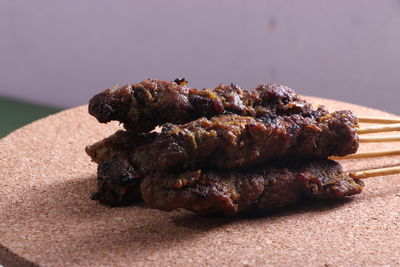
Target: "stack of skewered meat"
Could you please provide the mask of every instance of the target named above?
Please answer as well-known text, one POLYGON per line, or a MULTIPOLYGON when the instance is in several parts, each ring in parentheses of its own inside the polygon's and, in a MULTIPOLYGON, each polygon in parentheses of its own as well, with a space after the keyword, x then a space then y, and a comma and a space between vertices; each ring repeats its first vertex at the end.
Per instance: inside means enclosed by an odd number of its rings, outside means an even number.
POLYGON ((339 199, 362 192, 363 183, 343 172, 340 164, 327 158, 331 156, 345 156, 358 150, 357 119, 351 111, 338 111, 331 113, 322 105, 316 109, 289 88, 275 84, 260 85, 254 90, 243 90, 236 85, 221 85, 214 89, 199 90, 188 87, 183 78, 170 82, 150 79, 114 90, 109 89, 93 97, 89 104, 89 113, 103 124, 113 120, 123 123, 125 130, 120 130, 111 136, 86 148, 86 152, 98 166, 98 189, 92 198, 112 206, 127 205, 141 199, 150 207, 163 210, 182 208, 202 214, 234 215, 248 212, 262 214, 284 206, 294 204, 303 199, 339 199))

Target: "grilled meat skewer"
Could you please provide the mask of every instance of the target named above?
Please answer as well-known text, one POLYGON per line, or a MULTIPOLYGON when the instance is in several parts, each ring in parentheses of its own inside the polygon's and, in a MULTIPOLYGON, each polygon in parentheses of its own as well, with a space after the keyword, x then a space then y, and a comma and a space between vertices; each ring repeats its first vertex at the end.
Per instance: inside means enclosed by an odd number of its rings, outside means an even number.
POLYGON ((183 125, 164 124, 160 133, 136 134, 129 132, 118 132, 114 135, 85 149, 95 162, 106 152, 124 150, 125 155, 141 173, 148 173, 156 170, 165 172, 180 169, 193 169, 213 167, 227 169, 242 168, 282 158, 299 159, 318 157, 342 156, 356 152, 358 147, 358 137, 356 131, 357 121, 353 113, 349 111, 340 111, 314 119, 295 115, 281 117, 268 117, 261 121, 251 117, 244 117, 236 115, 221 115, 210 119, 202 118, 183 125), (108 146, 117 147, 112 150, 107 149, 108 146))
MULTIPOLYGON (((161 177, 165 177, 165 182, 175 179, 184 179, 181 177, 193 177, 187 179, 195 181, 191 178, 198 176, 198 170, 192 171, 160 172, 157 168, 146 174, 139 171, 135 168, 136 163, 131 161, 130 153, 136 150, 139 144, 150 141, 145 137, 140 135, 132 135, 132 133, 125 131, 118 131, 113 135, 93 145, 86 148, 87 152, 98 165, 98 190, 93 196, 93 198, 105 204, 113 206, 127 205, 141 199, 140 186, 144 177, 153 184, 155 178, 160 186, 163 184, 161 177)), ((243 179, 243 181, 251 179, 245 177, 260 177, 260 175, 265 175, 262 177, 271 177, 276 171, 271 170, 281 170, 282 174, 299 169, 300 163, 289 163, 292 167, 288 169, 274 163, 276 167, 270 167, 270 164, 264 164, 255 168, 257 171, 240 170, 218 171, 206 170, 202 172, 203 178, 195 178, 201 183, 207 180, 214 181, 209 177, 215 177, 219 175, 222 177, 233 177, 237 180, 243 179)), ((331 170, 338 174, 337 178, 344 178, 343 182, 350 181, 346 175, 339 176, 340 171, 341 173, 340 165, 327 160, 310 160, 302 170, 310 169, 308 174, 312 168, 322 171, 314 177, 325 177, 323 170, 331 170), (321 162, 321 167, 318 169, 316 166, 321 162)), ((152 195, 151 202, 155 201, 156 197, 152 195)), ((287 178, 285 184, 291 183, 287 178)), ((149 187, 147 184, 147 196, 149 187)), ((184 193, 178 191, 179 195, 184 193)), ((284 197, 288 196, 284 194, 284 197)))
POLYGON ((143 198, 149 207, 165 210, 184 208, 204 215, 215 214, 226 215, 230 216, 246 212, 264 214, 284 206, 293 205, 304 199, 341 199, 347 196, 361 193, 363 186, 362 180, 353 179, 343 173, 340 165, 333 161, 321 159, 285 164, 266 165, 248 170, 231 170, 227 171, 201 170, 170 173, 154 172, 143 176, 136 171, 129 162, 124 152, 109 151, 104 153, 100 158, 98 169, 98 190, 92 197, 104 204, 114 206, 129 205, 143 198))
POLYGON ((270 116, 262 121, 254 118, 235 115, 222 115, 209 119, 203 118, 181 125, 165 124, 162 128, 161 133, 152 134, 153 141, 138 147, 130 153, 132 160, 143 173, 157 171, 172 171, 176 170, 206 168, 212 167, 226 169, 242 168, 267 162, 272 160, 285 158, 296 159, 303 159, 316 157, 323 158, 330 156, 342 156, 356 152, 358 148, 357 119, 351 111, 339 111, 316 119, 303 117, 297 114, 283 117, 270 116))
POLYGON ((168 211, 179 208, 183 208, 204 215, 216 214, 230 216, 242 213, 265 214, 282 207, 296 204, 304 199, 342 199, 347 196, 361 193, 364 184, 361 180, 353 179, 343 172, 339 163, 328 160, 314 160, 306 162, 291 164, 285 167, 280 166, 270 167, 266 166, 255 170, 247 171, 190 171, 173 174, 157 173, 146 176, 141 185, 141 194, 147 206, 154 208, 168 211))
POLYGON ((294 204, 305 198, 311 199, 322 198, 339 199, 362 192, 363 183, 343 173, 340 164, 323 158, 330 156, 342 156, 356 152, 358 147, 357 118, 349 111, 328 112, 323 105, 314 111, 310 104, 286 87, 274 84, 261 85, 254 91, 243 90, 233 84, 229 86, 221 85, 213 90, 197 90, 186 86, 182 81, 168 82, 150 79, 138 84, 125 86, 116 90, 107 90, 93 97, 89 104, 89 112, 101 122, 116 120, 122 122, 127 131, 119 131, 109 137, 86 148, 86 152, 98 165, 98 190, 92 197, 103 203, 114 206, 127 205, 143 198, 150 207, 166 210, 184 208, 202 214, 218 214, 230 216, 246 212, 263 214, 280 207, 294 204), (149 132, 157 125, 162 125, 161 132, 149 132))
POLYGON ((108 89, 94 96, 89 103, 89 113, 103 123, 116 120, 124 124, 125 128, 135 132, 147 132, 152 130, 155 126, 167 123, 183 124, 204 116, 208 118, 225 113, 232 113, 245 116, 262 117, 268 114, 286 115, 295 114, 300 114, 304 116, 310 116, 312 112, 311 105, 289 88, 278 84, 259 85, 254 91, 242 90, 236 84, 226 85, 221 85, 214 89, 196 90, 178 82, 170 82, 153 79, 149 79, 140 83, 127 85, 116 90, 108 89))

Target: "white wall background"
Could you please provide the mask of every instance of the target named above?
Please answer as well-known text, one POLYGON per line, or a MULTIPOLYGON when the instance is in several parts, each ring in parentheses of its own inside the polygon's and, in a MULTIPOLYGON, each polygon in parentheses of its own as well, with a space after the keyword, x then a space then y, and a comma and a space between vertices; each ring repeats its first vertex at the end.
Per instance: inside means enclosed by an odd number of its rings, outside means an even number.
POLYGON ((400 92, 400 0, 369 1, 365 0, 340 0, 332 1, 310 0, 252 0, 213 0, 191 1, 187 0, 151 1, 72 0, 66 1, 42 0, 0 0, 0 94, 66 107, 84 104, 96 92, 115 85, 141 81, 149 77, 171 80, 177 77, 186 77, 192 86, 200 88, 213 87, 220 83, 238 82, 243 88, 254 88, 258 83, 275 82, 286 84, 303 94, 339 99, 383 109, 400 114, 399 100, 400 92))

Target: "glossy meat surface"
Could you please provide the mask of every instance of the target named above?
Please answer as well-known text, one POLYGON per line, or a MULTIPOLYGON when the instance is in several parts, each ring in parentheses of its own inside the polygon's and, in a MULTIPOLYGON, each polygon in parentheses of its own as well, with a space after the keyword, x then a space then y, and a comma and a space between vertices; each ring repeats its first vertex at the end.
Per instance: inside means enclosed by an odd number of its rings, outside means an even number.
MULTIPOLYGON (((98 165, 98 188, 93 198, 102 203, 113 206, 129 205, 143 198, 150 207, 166 210, 183 208, 203 214, 211 214, 234 215, 244 212, 259 213, 263 214, 278 208, 297 203, 305 198, 318 198, 341 199, 347 196, 360 193, 363 187, 362 182, 351 178, 342 172, 341 166, 333 161, 322 159, 315 159, 306 161, 286 162, 260 165, 246 170, 211 170, 207 169, 190 171, 161 172, 155 169, 152 173, 144 174, 136 171, 129 159, 128 152, 137 146, 129 132, 119 131, 113 135, 91 146, 87 147, 86 151, 98 165)), ((137 137, 136 142, 144 142, 141 137, 137 137)))
POLYGON ((202 118, 183 125, 165 124, 162 128, 161 133, 152 136, 154 140, 137 148, 131 155, 131 159, 142 172, 165 171, 171 171, 183 169, 194 169, 211 167, 224 169, 243 168, 278 159, 288 158, 292 159, 323 158, 330 156, 342 156, 356 152, 358 148, 357 119, 351 111, 339 111, 317 117, 307 118, 297 114, 288 116, 270 116, 259 119, 234 115, 221 115, 210 119, 202 118))
POLYGON ((341 199, 347 196, 361 193, 363 186, 362 181, 353 179, 343 173, 340 165, 334 161, 326 160, 315 160, 306 162, 291 164, 284 166, 265 166, 254 170, 242 171, 200 171, 202 170, 166 174, 162 173, 157 173, 146 176, 141 185, 141 194, 147 206, 154 208, 169 211, 180 207, 197 213, 206 215, 217 214, 230 216, 248 212, 259 214, 264 214, 279 208, 299 203, 303 199, 341 199))
POLYGON ((129 205, 142 198, 149 207, 165 210, 182 208, 206 215, 215 214, 231 216, 243 213, 265 214, 278 208, 298 203, 304 199, 339 199, 362 192, 363 183, 344 174, 339 163, 325 159, 330 156, 342 156, 356 152, 358 148, 357 119, 351 111, 340 111, 329 113, 323 105, 315 109, 288 87, 275 84, 260 85, 253 91, 242 90, 236 85, 221 85, 214 89, 199 90, 187 87, 185 82, 178 80, 171 82, 150 79, 140 83, 125 86, 115 90, 107 90, 93 97, 89 104, 89 113, 103 123, 115 120, 124 124, 126 131, 120 131, 86 148, 87 153, 98 165, 97 174, 98 188, 92 198, 111 206, 129 205), (149 132, 161 124, 161 132, 149 132))
POLYGON ((108 89, 94 96, 89 103, 89 113, 98 119, 98 121, 104 123, 115 120, 124 124, 125 128, 133 132, 146 132, 152 130, 155 126, 167 123, 183 124, 204 116, 209 118, 221 114, 232 113, 245 116, 263 117, 269 114, 285 115, 298 114, 309 117, 312 110, 311 105, 289 88, 278 84, 267 84, 258 86, 254 91, 244 90, 234 84, 229 85, 221 85, 214 89, 197 90, 175 82, 162 81, 155 79, 149 79, 140 83, 127 85, 116 90, 108 89))
POLYGON ((129 153, 136 148, 138 144, 146 143, 146 139, 139 135, 132 134, 122 130, 90 146, 86 146, 86 153, 90 156, 92 160, 98 164, 97 171, 97 190, 92 196, 93 199, 105 204, 112 206, 119 206, 131 204, 141 199, 140 186, 142 179, 129 161, 129 153))

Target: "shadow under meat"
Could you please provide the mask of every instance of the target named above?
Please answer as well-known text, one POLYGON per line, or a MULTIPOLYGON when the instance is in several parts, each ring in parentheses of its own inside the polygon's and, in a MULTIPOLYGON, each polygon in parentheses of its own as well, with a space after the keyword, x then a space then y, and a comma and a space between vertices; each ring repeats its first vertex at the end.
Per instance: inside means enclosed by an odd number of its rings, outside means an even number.
POLYGON ((297 214, 302 214, 312 212, 322 212, 336 209, 353 201, 353 197, 351 197, 339 200, 304 200, 295 205, 283 207, 267 214, 255 213, 244 213, 234 217, 214 216, 201 216, 194 213, 189 213, 173 219, 174 222, 177 226, 191 229, 210 230, 210 229, 234 223, 252 220, 274 221, 279 220, 279 218, 294 216, 297 214))
MULTIPOLYGON (((341 200, 325 200, 321 199, 313 200, 304 200, 295 205, 281 208, 271 213, 265 214, 241 214, 235 217, 211 216, 203 216, 187 211, 181 211, 165 212, 147 208, 141 200, 129 206, 115 207, 108 206, 91 199, 91 195, 96 189, 96 175, 91 175, 87 177, 72 179, 61 183, 57 183, 49 185, 44 188, 33 188, 24 196, 24 200, 18 203, 20 216, 31 216, 34 209, 38 218, 43 213, 55 216, 62 216, 64 220, 77 218, 84 220, 103 219, 105 223, 113 218, 109 215, 116 215, 126 213, 132 213, 131 211, 140 211, 136 216, 145 215, 143 221, 147 219, 149 215, 156 214, 162 214, 166 215, 173 214, 182 214, 185 216, 172 216, 173 220, 177 226, 187 227, 193 229, 203 229, 206 227, 218 226, 240 220, 259 218, 268 218, 285 216, 289 216, 301 213, 330 210, 337 208, 352 201, 353 197, 346 198, 341 200), (103 216, 105 212, 109 216, 103 216), (57 205, 52 204, 57 201, 57 205)), ((4 207, 5 214, 9 214, 15 212, 14 205, 4 207)))
MULTIPOLYGON (((352 201, 352 198, 341 200, 329 201, 319 200, 301 202, 297 205, 280 209, 275 212, 261 216, 257 216, 245 214, 234 217, 224 217, 220 216, 204 217, 191 212, 180 210, 167 212, 146 208, 142 202, 131 206, 112 208, 101 204, 89 198, 96 189, 96 178, 94 174, 87 177, 71 179, 67 181, 33 188, 26 193, 15 214, 14 206, 10 203, 4 208, 5 214, 10 214, 10 218, 18 217, 21 222, 19 226, 22 232, 32 231, 32 235, 39 230, 43 233, 50 229, 58 227, 59 222, 63 221, 59 239, 71 245, 63 249, 75 251, 84 247, 92 251, 107 251, 118 248, 128 249, 132 253, 141 253, 140 257, 151 254, 158 249, 171 249, 176 243, 189 242, 194 238, 203 236, 205 232, 213 230, 233 224, 245 223, 251 226, 258 220, 271 225, 278 222, 282 218, 310 212, 322 212, 339 208, 352 201), (37 222, 33 227, 32 220, 37 222)), ((46 245, 49 240, 42 240, 46 245)))

